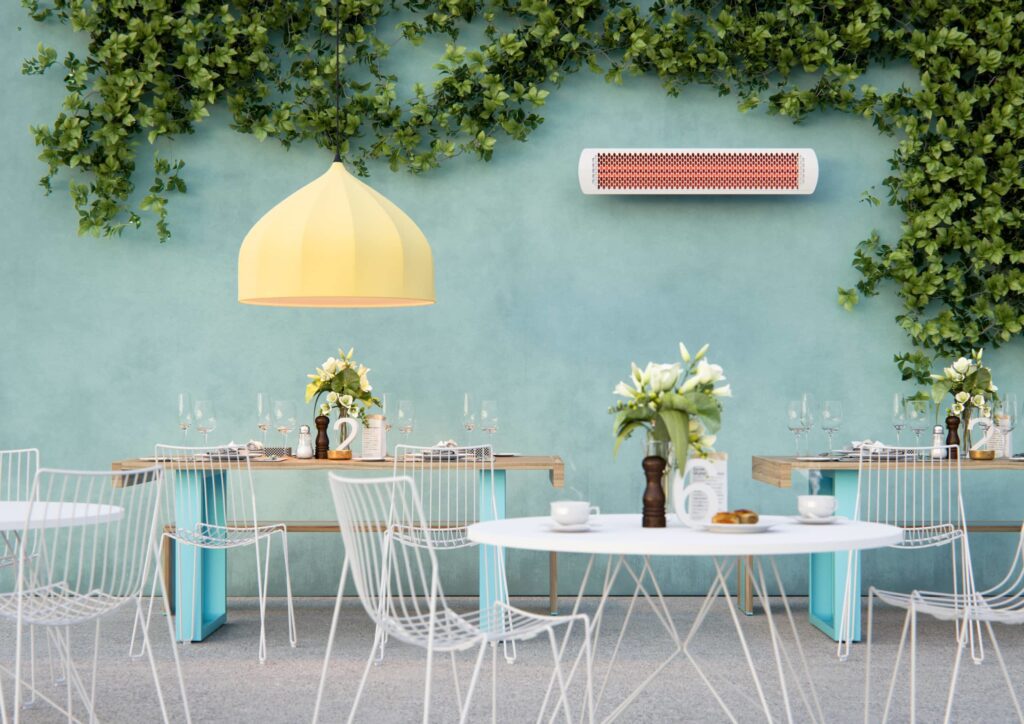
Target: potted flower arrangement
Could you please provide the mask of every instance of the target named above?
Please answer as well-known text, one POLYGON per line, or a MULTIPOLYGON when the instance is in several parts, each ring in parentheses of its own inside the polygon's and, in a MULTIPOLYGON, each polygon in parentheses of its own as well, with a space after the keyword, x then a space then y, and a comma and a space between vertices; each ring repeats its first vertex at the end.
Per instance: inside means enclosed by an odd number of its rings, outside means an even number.
POLYGON ((359 419, 365 427, 367 409, 374 406, 379 406, 380 402, 372 393, 373 389, 368 380, 369 369, 353 359, 354 347, 346 353, 342 347, 339 351, 339 357, 330 357, 312 374, 307 375, 311 381, 307 384, 305 398, 307 403, 313 400, 314 408, 319 412, 315 422, 319 433, 326 430, 332 410, 337 409, 340 417, 351 417, 359 419))
POLYGON ((988 416, 992 400, 997 399, 998 388, 993 382, 991 370, 982 363, 983 349, 973 350, 970 357, 961 357, 956 360, 940 374, 933 374, 932 399, 939 405, 948 393, 953 396, 953 402, 947 411, 947 427, 953 432, 958 424, 962 424, 963 430, 962 442, 964 456, 970 453, 970 422, 972 414, 975 409, 979 410, 983 416, 988 416))
POLYGON ((647 431, 647 443, 644 468, 648 483, 644 496, 644 526, 649 527, 665 527, 664 508, 665 498, 661 483, 670 453, 669 445, 678 465, 684 469, 689 456, 705 457, 712 452, 721 417, 721 398, 732 396, 730 384, 718 384, 725 380, 722 368, 706 360, 707 343, 692 357, 682 341, 679 345, 681 362, 666 364, 649 363, 643 370, 633 363, 629 382, 620 382, 614 389, 615 394, 625 398, 611 407, 609 412, 615 415, 616 452, 623 441, 639 429, 647 431))

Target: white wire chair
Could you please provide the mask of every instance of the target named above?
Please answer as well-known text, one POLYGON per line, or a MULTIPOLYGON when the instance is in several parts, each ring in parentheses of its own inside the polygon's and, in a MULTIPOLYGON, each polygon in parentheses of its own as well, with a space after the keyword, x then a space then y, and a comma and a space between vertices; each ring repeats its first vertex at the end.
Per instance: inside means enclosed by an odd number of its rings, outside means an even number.
MULTIPOLYGON (((136 616, 140 614, 145 579, 156 550, 156 524, 163 474, 159 466, 130 472, 97 472, 39 469, 27 501, 26 521, 18 554, 16 589, 0 595, 0 617, 16 621, 14 721, 19 719, 23 681, 21 675, 23 652, 22 636, 25 626, 44 627, 62 663, 67 698, 63 706, 38 690, 33 693, 75 721, 73 710, 76 695, 87 709, 89 722, 96 721, 96 688, 101 619, 125 605, 134 604, 136 616), (91 677, 85 678, 72 659, 70 628, 94 621, 91 677)), ((170 721, 147 632, 142 635, 164 722, 170 721)), ((168 616, 168 626, 186 721, 191 721, 179 661, 168 616)))
MULTIPOLYGON (((965 608, 969 608, 973 621, 984 625, 1008 689, 1018 720, 1024 723, 1024 714, 991 624, 1024 625, 1024 527, 1022 527, 1015 554, 1005 577, 992 587, 978 592, 967 600, 963 594, 917 591, 912 594, 897 656, 896 664, 886 700, 882 721, 888 718, 894 694, 896 676, 909 629, 912 661, 916 650, 916 617, 919 612, 943 621, 959 621, 965 608)), ((944 721, 950 722, 963 653, 968 644, 962 635, 958 640, 957 652, 948 691, 944 721)), ((865 699, 865 721, 870 711, 870 686, 871 642, 873 611, 873 595, 869 594, 865 699)), ((912 663, 911 670, 910 721, 916 717, 915 685, 912 663)))
POLYGON ((408 534, 409 523, 421 531, 428 528, 415 481, 410 477, 349 478, 331 473, 329 481, 346 550, 313 717, 314 724, 318 719, 346 581, 350 573, 364 609, 376 625, 375 637, 352 706, 348 721, 353 722, 381 638, 385 635, 427 651, 423 722, 429 722, 434 653, 450 653, 461 722, 467 719, 487 646, 492 647, 492 717, 496 717, 497 681, 497 643, 510 637, 522 641, 547 634, 554 662, 552 684, 544 698, 538 722, 544 717, 553 688, 558 692, 552 719, 561 712, 567 722, 572 722, 566 680, 561 667, 561 653, 554 634, 556 626, 567 626, 566 637, 575 623, 583 627, 583 640, 580 655, 585 657, 586 689, 584 704, 589 722, 593 722, 590 619, 584 614, 564 616, 534 615, 497 601, 491 612, 455 613, 446 602, 439 578, 438 564, 432 536, 415 537, 408 534), (464 696, 459 684, 455 653, 477 649, 472 675, 464 696), (512 619, 514 632, 503 631, 500 624, 512 619))
MULTIPOLYGON (((494 457, 491 445, 465 446, 448 448, 396 445, 393 472, 395 477, 408 477, 413 481, 423 508, 423 526, 419 519, 398 520, 397 533, 407 545, 423 547, 431 545, 435 551, 478 547, 468 536, 468 526, 485 518, 497 518, 497 501, 494 496, 494 457)), ((488 579, 491 600, 508 603, 508 591, 503 552, 497 547, 486 547, 482 555, 484 576, 488 579)), ((506 661, 512 662, 515 658, 515 640, 509 640, 503 646, 506 661)), ((385 631, 381 638, 377 663, 382 662, 387 638, 385 631)), ((510 619, 503 624, 507 630, 513 625, 510 619)))
MULTIPOLYGON (((195 614, 199 606, 198 557, 201 549, 228 550, 252 545, 255 553, 260 630, 258 660, 263 664, 266 659, 266 608, 271 542, 275 535, 280 535, 283 553, 287 603, 289 640, 294 649, 297 639, 289 564, 287 530, 284 524, 259 525, 251 467, 248 457, 231 453, 222 447, 186 447, 157 444, 154 455, 167 471, 163 537, 179 544, 178 556, 184 555, 182 548, 191 547, 193 555, 190 616, 186 631, 190 635, 196 628, 195 614), (261 554, 260 544, 266 540, 265 551, 261 554)), ((143 625, 148 626, 152 608, 152 600, 143 625)))
MULTIPOLYGON (((932 457, 932 447, 905 447, 883 446, 875 448, 861 448, 858 469, 858 488, 855 508, 856 519, 894 525, 904 529, 903 541, 891 548, 911 550, 949 546, 951 550, 953 599, 962 605, 956 618, 958 641, 963 633, 975 651, 977 625, 967 625, 975 589, 970 557, 961 487, 961 468, 956 446, 945 446, 945 458, 932 457)), ((861 602, 853 599, 852 585, 859 575, 859 556, 850 554, 847 563, 847 574, 837 651, 841 660, 848 658, 853 632, 853 610, 861 602)), ((871 597, 876 596, 890 605, 910 609, 914 594, 881 590, 871 586, 869 593, 869 607, 871 597)), ((974 659, 981 661, 980 647, 974 659)))

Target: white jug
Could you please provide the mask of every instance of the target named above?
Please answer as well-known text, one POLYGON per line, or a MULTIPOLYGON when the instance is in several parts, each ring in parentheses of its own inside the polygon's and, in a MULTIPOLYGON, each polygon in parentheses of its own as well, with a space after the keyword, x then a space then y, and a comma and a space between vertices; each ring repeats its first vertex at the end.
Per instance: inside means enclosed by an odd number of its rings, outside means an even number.
POLYGON ((707 462, 698 458, 687 460, 686 471, 681 473, 677 468, 674 472, 671 489, 673 506, 678 519, 686 526, 693 528, 701 529, 710 524, 712 516, 718 511, 719 505, 718 496, 712 487, 705 483, 697 483, 685 484, 686 477, 692 475, 694 470, 699 468, 707 472, 710 468, 707 462), (691 514, 687 506, 687 502, 694 493, 702 493, 707 501, 703 512, 700 516, 691 514))

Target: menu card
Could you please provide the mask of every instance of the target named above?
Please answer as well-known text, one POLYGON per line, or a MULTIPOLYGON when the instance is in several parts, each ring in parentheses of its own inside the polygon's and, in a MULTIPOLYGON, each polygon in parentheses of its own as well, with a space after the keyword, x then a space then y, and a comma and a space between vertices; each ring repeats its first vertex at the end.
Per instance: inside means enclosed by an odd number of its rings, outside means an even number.
POLYGON ((728 509, 727 453, 713 452, 705 459, 696 459, 692 458, 687 461, 686 472, 689 477, 688 484, 699 483, 704 483, 710 486, 717 496, 719 509, 710 511, 707 509, 708 503, 706 496, 698 494, 692 495, 689 500, 689 511, 692 517, 699 519, 728 509))

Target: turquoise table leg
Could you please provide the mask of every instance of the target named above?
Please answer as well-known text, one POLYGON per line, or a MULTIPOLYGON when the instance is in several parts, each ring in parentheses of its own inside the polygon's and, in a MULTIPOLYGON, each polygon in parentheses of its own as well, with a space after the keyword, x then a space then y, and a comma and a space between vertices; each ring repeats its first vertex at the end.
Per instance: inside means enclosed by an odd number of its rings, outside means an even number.
MULTIPOLYGON (((809 586, 809 621, 835 641, 839 641, 839 626, 845 592, 849 555, 860 556, 859 552, 849 553, 831 553, 811 554, 810 559, 809 586)), ((837 499, 837 514, 852 519, 855 515, 858 474, 856 470, 840 470, 836 471, 822 471, 820 493, 835 495, 837 499)), ((859 561, 854 560, 854 578, 851 589, 855 603, 853 613, 853 642, 861 639, 861 626, 859 561)))
MULTIPOLYGON (((175 611, 176 637, 178 641, 201 641, 226 622, 226 551, 222 549, 197 548, 175 542, 175 611)), ((223 472, 178 471, 175 476, 175 522, 182 530, 194 530, 200 523, 225 526, 225 476, 223 472)))
MULTIPOLYGON (((504 554, 502 550, 493 546, 481 545, 479 549, 479 604, 482 620, 488 620, 487 616, 497 601, 507 602, 507 595, 500 574, 504 567, 504 554)), ((493 479, 489 470, 480 474, 479 520, 486 521, 505 518, 506 474, 505 470, 494 470, 493 479), (496 506, 491 506, 492 496, 496 506)))

